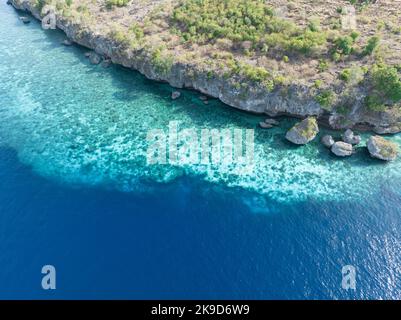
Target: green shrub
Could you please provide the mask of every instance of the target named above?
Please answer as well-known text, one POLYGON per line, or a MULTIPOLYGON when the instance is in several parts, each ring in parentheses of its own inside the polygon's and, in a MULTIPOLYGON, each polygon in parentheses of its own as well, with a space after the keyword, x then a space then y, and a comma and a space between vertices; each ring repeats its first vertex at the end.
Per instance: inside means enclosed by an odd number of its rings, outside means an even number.
POLYGON ((173 57, 171 54, 165 52, 165 49, 161 46, 160 46, 152 52, 152 56, 151 61, 157 72, 161 73, 162 75, 166 75, 170 72, 174 62, 173 57))
POLYGON ((319 60, 318 68, 319 72, 323 72, 327 70, 328 70, 329 66, 329 62, 326 60, 323 59, 319 60))
POLYGON ((354 49, 353 50, 353 46, 355 41, 351 36, 345 36, 341 37, 338 37, 335 41, 335 48, 336 52, 337 52, 344 55, 348 55, 352 53, 354 49))
POLYGON ((319 79, 314 81, 314 86, 317 88, 321 88, 323 84, 323 81, 319 79))
POLYGON ((344 69, 340 74, 340 79, 345 81, 348 82, 349 82, 351 75, 351 70, 349 69, 344 69))
POLYGON ((309 31, 315 32, 319 32, 321 30, 320 21, 318 18, 313 18, 309 20, 308 27, 311 30, 309 31))
POLYGON ((330 110, 334 101, 335 96, 333 91, 331 90, 325 90, 316 96, 316 100, 324 109, 329 110, 330 110))
POLYGON ((131 0, 107 0, 106 3, 106 7, 110 9, 115 6, 120 7, 126 6, 129 2, 131 0))
POLYGON ((351 108, 349 105, 341 105, 336 107, 336 111, 337 113, 342 115, 346 115, 350 112, 351 108))
POLYGON ((136 23, 134 23, 130 26, 129 31, 134 34, 136 39, 139 40, 143 38, 144 37, 144 33, 143 28, 136 23))
POLYGON ((368 41, 368 42, 363 51, 363 55, 369 55, 373 53, 376 50, 380 43, 380 38, 376 36, 372 36, 368 41))
POLYGON ((123 31, 119 29, 115 29, 110 32, 110 37, 118 44, 124 47, 128 47, 130 42, 128 36, 123 31))
POLYGON ((381 93, 384 97, 393 101, 393 102, 397 102, 401 100, 401 82, 400 77, 396 68, 384 65, 380 66, 373 67, 372 74, 372 80, 374 88, 381 93))
POLYGON ((51 0, 35 0, 35 3, 34 4, 36 8, 39 12, 40 13, 45 6, 51 3, 51 0))
POLYGON ((293 23, 289 21, 278 17, 274 15, 272 9, 268 6, 264 0, 186 0, 181 2, 174 10, 172 20, 176 29, 185 41, 200 42, 200 43, 219 39, 228 39, 236 42, 251 41, 254 47, 262 51, 267 52, 271 48, 278 48, 284 50, 292 50, 304 53, 309 53, 316 47, 325 43, 326 40, 325 33, 312 31, 317 28, 316 24, 312 26, 302 29, 298 27, 293 23))
POLYGON ((369 96, 365 100, 367 106, 369 110, 377 111, 381 111, 385 109, 385 105, 389 102, 394 103, 401 101, 401 80, 397 68, 385 65, 376 65, 371 72, 371 92, 369 96))
POLYGON ((357 66, 353 66, 350 68, 343 69, 339 76, 340 79, 348 83, 354 84, 354 85, 359 83, 363 81, 364 80, 365 70, 362 68, 357 66))

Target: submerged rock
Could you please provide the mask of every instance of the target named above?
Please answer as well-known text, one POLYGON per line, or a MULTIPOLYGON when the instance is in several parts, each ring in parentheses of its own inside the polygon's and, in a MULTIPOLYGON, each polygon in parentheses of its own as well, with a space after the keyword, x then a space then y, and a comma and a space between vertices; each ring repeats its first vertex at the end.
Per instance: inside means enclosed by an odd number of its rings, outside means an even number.
POLYGON ((273 125, 265 122, 261 122, 260 121, 259 126, 264 129, 268 129, 273 128, 273 125))
POLYGON ((87 58, 89 58, 90 57, 92 52, 85 52, 84 56, 87 58))
POLYGON ((318 134, 319 130, 316 118, 312 117, 308 117, 302 121, 297 124, 286 133, 286 139, 295 144, 302 145, 306 144, 313 140, 316 136, 318 134))
POLYGON ((7 5, 11 5, 12 4, 10 0, 7 0, 7 3, 6 1, 7 5))
POLYGON ((396 125, 385 127, 377 126, 373 128, 374 132, 375 132, 378 134, 393 134, 397 133, 401 131, 401 123, 400 125, 396 125))
POLYGON ((361 142, 361 138, 359 135, 355 135, 353 131, 349 129, 347 129, 344 134, 343 137, 343 141, 346 143, 353 145, 357 145, 361 142))
POLYGON ((111 59, 104 59, 102 62, 102 67, 106 68, 110 67, 110 66, 112 63, 111 59))
POLYGON ((371 156, 378 159, 386 161, 390 161, 395 160, 398 154, 398 145, 395 143, 389 141, 379 136, 373 136, 368 140, 367 145, 368 149, 371 156))
POLYGON ((25 24, 27 24, 31 22, 31 20, 27 17, 20 17, 19 19, 25 24))
POLYGON ((208 97, 204 95, 202 95, 198 98, 203 101, 207 101, 208 99, 208 97))
POLYGON ((277 120, 269 118, 268 118, 263 121, 267 124, 273 125, 274 126, 279 125, 279 122, 277 120))
POLYGON ((331 150, 336 156, 343 157, 351 156, 353 152, 353 148, 351 144, 340 141, 338 142, 336 142, 332 145, 331 150))
POLYGON ((89 61, 90 59, 91 64, 96 64, 96 65, 100 63, 101 61, 101 56, 94 52, 91 52, 89 56, 89 61))
POLYGON ((322 139, 322 141, 323 145, 327 147, 327 148, 331 148, 334 144, 335 142, 332 136, 330 135, 325 135, 322 139))
POLYGON ((66 40, 62 41, 62 44, 66 46, 70 46, 74 43, 70 40, 68 39, 64 39, 66 40))
POLYGON ((181 95, 182 94, 178 91, 173 91, 175 92, 172 92, 171 96, 172 100, 174 100, 178 99, 181 95))

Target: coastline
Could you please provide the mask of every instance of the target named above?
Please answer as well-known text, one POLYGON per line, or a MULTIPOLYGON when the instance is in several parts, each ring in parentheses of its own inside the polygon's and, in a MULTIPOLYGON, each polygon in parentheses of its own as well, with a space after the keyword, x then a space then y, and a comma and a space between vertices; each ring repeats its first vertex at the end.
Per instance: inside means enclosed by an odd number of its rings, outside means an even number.
MULTIPOLYGON (((168 70, 161 70, 152 60, 152 52, 143 47, 137 50, 127 49, 96 25, 92 26, 87 24, 74 22, 56 12, 56 18, 57 28, 63 31, 68 39, 99 54, 103 58, 109 59, 114 63, 139 72, 149 79, 167 83, 175 88, 193 89, 205 95, 218 99, 227 105, 246 112, 274 117, 281 116, 287 116, 301 119, 310 116, 316 116, 319 124, 331 129, 342 130, 350 128, 362 131, 373 131, 379 134, 393 134, 401 131, 401 115, 394 111, 372 112, 361 111, 364 95, 359 91, 350 115, 346 116, 333 112, 329 112, 316 101, 313 91, 310 87, 296 84, 292 84, 284 88, 277 88, 271 91, 266 89, 263 85, 243 81, 241 88, 236 87, 233 83, 216 74, 212 77, 208 77, 210 70, 206 70, 195 63, 185 63, 179 60, 173 60, 168 70)), ((42 20, 41 14, 30 0, 9 0, 15 9, 29 12, 35 19, 42 20)), ((342 88, 334 88, 336 92, 342 88)))

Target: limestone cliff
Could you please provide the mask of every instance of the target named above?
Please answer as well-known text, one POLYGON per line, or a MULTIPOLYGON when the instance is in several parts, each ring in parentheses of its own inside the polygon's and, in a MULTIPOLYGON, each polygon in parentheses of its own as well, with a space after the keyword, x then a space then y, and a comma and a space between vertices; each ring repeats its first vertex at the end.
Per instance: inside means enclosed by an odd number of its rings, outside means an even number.
MULTIPOLYGON (((320 31, 312 28, 328 30, 326 18, 314 26, 310 26, 312 20, 297 21, 298 25, 308 24, 302 33, 297 29, 280 48, 265 49, 267 41, 281 43, 281 39, 274 40, 275 32, 266 40, 247 41, 243 39, 236 41, 223 37, 206 41, 199 27, 190 41, 184 41, 194 26, 185 26, 188 17, 181 18, 183 11, 176 13, 177 7, 185 5, 185 1, 161 0, 124 1, 120 2, 79 0, 68 1, 32 0, 10 0, 15 8, 28 11, 38 19, 42 19, 44 5, 49 4, 55 8, 57 27, 65 32, 68 38, 81 45, 94 50, 101 55, 109 58, 115 63, 137 70, 150 79, 168 82, 171 86, 179 88, 192 88, 219 99, 230 106, 246 111, 274 116, 283 114, 298 117, 314 116, 337 129, 356 127, 374 130, 379 133, 393 133, 401 131, 401 113, 398 99, 384 97, 371 72, 375 67, 380 76, 381 65, 390 63, 392 74, 400 60, 401 46, 390 37, 385 37, 386 47, 391 47, 397 53, 368 57, 365 51, 369 50, 371 30, 359 30, 360 34, 367 36, 361 40, 360 54, 352 53, 358 45, 351 42, 358 35, 344 36, 352 31, 327 31, 327 38, 314 41, 320 31), (348 54, 348 46, 354 46, 348 54), (377 92, 371 99, 371 92, 377 92)), ((294 27, 287 27, 287 21, 294 20, 290 5, 285 5, 286 1, 270 1, 276 5, 276 12, 285 7, 288 12, 272 14, 272 22, 284 25, 289 30, 294 27)), ((340 3, 349 11, 348 1, 331 1, 318 3, 315 7, 319 6, 334 16, 339 13, 340 7, 335 7, 340 3)), ((341 13, 344 24, 349 23, 354 29, 352 16, 341 13)), ((294 1, 306 10, 316 10, 308 6, 308 1, 294 1)), ((401 11, 394 6, 388 9, 401 11)))

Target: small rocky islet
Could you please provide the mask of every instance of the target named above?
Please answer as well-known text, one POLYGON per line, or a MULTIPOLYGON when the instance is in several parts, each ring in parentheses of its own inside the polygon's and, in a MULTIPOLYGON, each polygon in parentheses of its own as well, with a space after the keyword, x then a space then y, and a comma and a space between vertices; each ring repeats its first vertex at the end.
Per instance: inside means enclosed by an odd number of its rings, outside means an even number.
MULTIPOLYGON (((321 140, 322 144, 331 150, 333 154, 339 157, 348 157, 355 153, 355 146, 359 146, 362 141, 361 136, 357 135, 351 130, 347 129, 342 136, 342 140, 337 141, 330 135, 324 135, 321 140)), ((287 140, 297 145, 304 145, 310 142, 316 138, 319 132, 319 128, 315 117, 309 117, 294 125, 287 133, 286 138, 287 140)), ((385 161, 392 161, 396 159, 399 152, 399 148, 397 144, 377 135, 373 135, 368 140, 366 145, 371 157, 385 161)))

